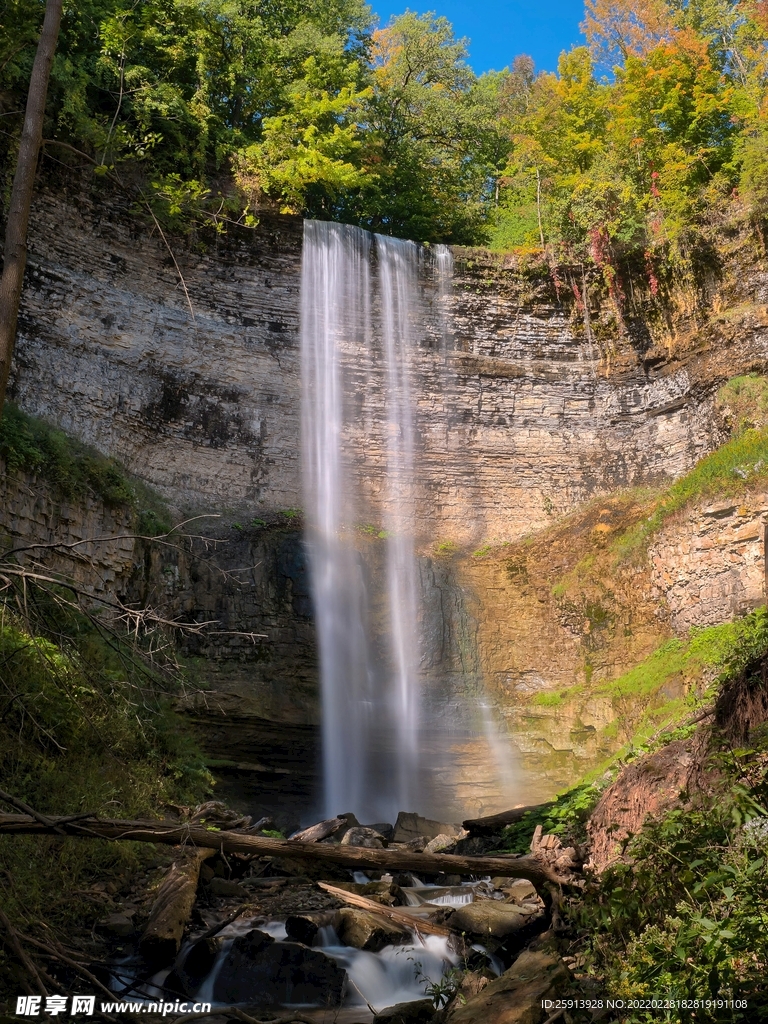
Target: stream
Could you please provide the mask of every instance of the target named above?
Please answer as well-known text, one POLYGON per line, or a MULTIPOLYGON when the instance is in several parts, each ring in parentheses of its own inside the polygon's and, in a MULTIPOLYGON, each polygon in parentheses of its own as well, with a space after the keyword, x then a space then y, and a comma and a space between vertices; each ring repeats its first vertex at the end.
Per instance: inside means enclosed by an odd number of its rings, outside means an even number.
MULTIPOLYGON (((111 987, 117 996, 146 1004, 184 997, 216 1006, 241 1004, 307 1010, 323 1008, 355 1009, 357 1016, 378 1013, 394 1004, 437 997, 450 973, 468 954, 497 976, 505 969, 502 961, 477 944, 463 951, 455 936, 423 934, 414 929, 411 941, 385 945, 373 952, 343 943, 332 922, 321 924, 310 944, 299 943, 286 931, 286 917, 243 916, 222 928, 211 940, 198 928, 183 945, 173 967, 162 969, 143 982, 141 961, 133 955, 114 966, 111 987)), ((494 898, 490 879, 447 887, 424 883, 414 876, 413 885, 400 887, 406 904, 397 909, 411 913, 415 923, 440 907, 463 907, 478 898, 494 898)), ((363 872, 355 872, 355 881, 360 884, 370 881, 363 872)), ((333 911, 323 916, 333 918, 333 911)))

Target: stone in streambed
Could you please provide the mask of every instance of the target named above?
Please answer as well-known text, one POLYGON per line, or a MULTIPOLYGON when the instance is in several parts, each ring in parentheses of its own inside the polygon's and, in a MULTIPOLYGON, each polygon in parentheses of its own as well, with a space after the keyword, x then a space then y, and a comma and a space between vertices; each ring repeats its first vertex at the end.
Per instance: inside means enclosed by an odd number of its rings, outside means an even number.
POLYGON ((394 830, 393 841, 397 843, 408 843, 421 837, 426 837, 427 842, 439 836, 444 835, 458 839, 468 834, 460 824, 444 823, 425 818, 413 812, 401 812, 398 815, 394 830))
POLYGON ((422 999, 397 1004, 383 1010, 374 1015, 374 1024, 425 1024, 433 1018, 436 1012, 435 1007, 431 999, 422 999))
POLYGON ((533 884, 529 881, 525 879, 512 877, 503 877, 501 876, 492 878, 492 884, 495 889, 503 891, 512 895, 521 900, 527 898, 531 898, 536 896, 537 892, 533 884))
POLYGON ((494 900, 481 900, 458 907, 450 917, 449 926, 453 931, 469 934, 481 940, 491 938, 501 941, 518 932, 529 924, 533 915, 514 905, 502 903, 494 900))
POLYGON ((113 937, 123 939, 135 936, 136 930, 129 914, 115 913, 96 923, 96 931, 113 937))
POLYGON ((368 883, 363 886, 361 894, 366 897, 387 906, 400 906, 405 905, 407 901, 400 887, 393 882, 381 880, 368 883))
POLYGON ((209 895, 245 900, 249 898, 250 894, 244 886, 237 882, 217 877, 213 877, 206 887, 206 891, 209 895))
POLYGON ((466 830, 462 834, 456 835, 452 835, 441 833, 430 840, 425 847, 425 852, 434 854, 447 852, 453 849, 460 840, 466 838, 469 834, 466 830))
POLYGON ((379 833, 373 829, 361 826, 357 826, 348 829, 345 833, 341 840, 341 845, 375 849, 383 849, 388 845, 388 841, 379 833))
POLYGON ((263 1007, 290 1004, 336 1007, 341 1004, 346 982, 346 972, 321 952, 293 942, 277 942, 263 932, 254 929, 245 935, 236 937, 215 979, 213 1001, 227 1003, 247 1003, 263 1007))
POLYGON ((325 912, 306 914, 297 914, 288 916, 285 922, 286 933, 289 940, 312 946, 320 928, 332 924, 334 917, 334 911, 325 911, 325 912))
POLYGON ((569 971, 556 954, 543 951, 533 952, 525 950, 502 976, 486 985, 479 993, 462 1004, 456 1004, 449 1009, 442 1024, 542 1024, 551 1012, 542 1008, 542 1001, 554 998, 566 988, 570 980, 569 971))
POLYGON ((344 908, 336 912, 333 922, 334 927, 340 939, 344 944, 355 948, 372 952, 377 952, 387 945, 398 945, 410 940, 411 936, 408 930, 376 914, 362 910, 350 908, 344 908))
POLYGON ((219 950, 218 942, 211 938, 199 940, 181 950, 174 966, 164 982, 165 988, 190 997, 194 996, 214 966, 219 950))

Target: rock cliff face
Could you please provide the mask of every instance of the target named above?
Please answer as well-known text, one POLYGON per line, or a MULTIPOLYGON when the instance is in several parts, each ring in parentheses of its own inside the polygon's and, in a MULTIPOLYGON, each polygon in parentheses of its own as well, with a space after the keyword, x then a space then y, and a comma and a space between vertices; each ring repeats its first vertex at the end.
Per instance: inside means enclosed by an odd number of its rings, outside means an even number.
MULTIPOLYGON (((298 219, 266 217, 255 232, 234 231, 202 249, 180 244, 174 250, 184 285, 162 240, 108 196, 45 192, 37 196, 31 228, 28 271, 12 392, 26 410, 54 420, 70 433, 112 454, 178 506, 202 510, 283 509, 301 506, 298 324, 302 227, 298 219)), ((681 473, 719 440, 709 399, 715 385, 741 367, 765 358, 768 334, 757 320, 725 343, 718 362, 697 342, 684 351, 653 349, 651 334, 638 340, 628 328, 621 340, 611 311, 595 292, 588 322, 565 286, 555 289, 547 271, 522 269, 515 261, 472 251, 457 251, 453 289, 444 296, 436 285, 428 252, 423 256, 422 297, 414 332, 419 344, 412 371, 419 445, 419 483, 412 497, 426 537, 469 541, 513 539, 588 499, 616 487, 681 473)), ((360 380, 359 450, 374 509, 383 456, 367 440, 383 413, 360 380)), ((756 271, 734 299, 765 302, 763 275, 756 271)), ((729 280, 711 300, 738 286, 729 280)))
POLYGON ((709 626, 742 615, 765 603, 768 592, 766 585, 766 523, 768 519, 768 493, 754 490, 738 499, 700 505, 671 523, 650 550, 651 576, 655 593, 669 608, 671 625, 676 632, 684 633, 692 626, 709 626))
MULTIPOLYGON (((768 276, 749 244, 734 242, 729 263, 706 283, 695 304, 678 295, 666 323, 627 318, 620 330, 613 309, 593 286, 587 314, 565 282, 554 285, 547 270, 478 251, 456 251, 453 288, 439 289, 428 251, 422 254, 421 296, 413 333, 418 342, 411 371, 417 435, 418 480, 411 498, 422 533, 420 544, 426 672, 433 686, 461 685, 491 696, 506 712, 518 754, 532 781, 525 798, 545 797, 603 754, 595 735, 615 714, 604 702, 587 700, 573 721, 528 697, 591 677, 612 679, 648 653, 670 631, 720 621, 765 599, 764 525, 768 496, 756 493, 738 505, 700 507, 669 522, 652 546, 648 563, 619 575, 608 592, 587 589, 575 599, 557 597, 556 584, 574 563, 579 530, 595 545, 613 530, 614 506, 593 504, 569 535, 521 541, 587 501, 621 487, 678 476, 723 439, 711 398, 721 382, 746 369, 764 369, 768 355, 768 276)), ((181 511, 224 513, 206 540, 169 550, 114 541, 100 547, 101 587, 140 603, 160 603, 171 615, 220 621, 222 636, 190 643, 210 691, 189 698, 189 712, 223 726, 210 742, 217 758, 228 745, 243 764, 265 760, 256 751, 286 749, 270 722, 293 729, 313 768, 318 707, 316 650, 297 509, 301 508, 299 301, 302 225, 297 219, 265 217, 255 232, 233 231, 202 246, 172 243, 184 284, 163 241, 111 196, 62 190, 37 196, 31 231, 28 270, 12 389, 21 406, 116 457, 181 511), (258 642, 237 633, 265 634, 258 642)), ((32 478, 6 483, 4 529, 14 539, 75 539, 126 532, 121 518, 95 506, 79 511, 60 505, 32 478)), ((358 425, 353 427, 374 524, 385 455, 373 442, 385 415, 366 379, 375 350, 360 360, 358 425)), ((476 787, 478 771, 469 757, 466 785, 476 787)))

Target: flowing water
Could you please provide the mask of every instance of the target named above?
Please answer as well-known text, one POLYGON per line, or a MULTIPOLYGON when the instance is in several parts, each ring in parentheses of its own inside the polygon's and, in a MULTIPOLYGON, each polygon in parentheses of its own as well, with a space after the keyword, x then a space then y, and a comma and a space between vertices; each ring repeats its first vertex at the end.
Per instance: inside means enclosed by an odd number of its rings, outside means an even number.
POLYGON ((451 448, 449 339, 440 313, 451 288, 452 258, 447 246, 424 250, 412 242, 371 234, 352 226, 306 221, 304 231, 301 314, 303 471, 308 544, 321 669, 325 814, 353 811, 361 821, 393 821, 399 810, 416 808, 427 815, 451 804, 444 793, 464 787, 468 775, 487 788, 477 772, 477 742, 484 744, 488 774, 505 787, 507 805, 514 802, 509 755, 484 702, 451 690, 445 680, 426 682, 423 634, 429 628, 418 555, 419 531, 429 519, 419 469, 424 434, 437 438, 444 459, 462 457, 451 448), (436 382, 443 404, 420 409, 420 374, 436 382), (430 344, 423 340, 424 280, 434 303, 430 344))

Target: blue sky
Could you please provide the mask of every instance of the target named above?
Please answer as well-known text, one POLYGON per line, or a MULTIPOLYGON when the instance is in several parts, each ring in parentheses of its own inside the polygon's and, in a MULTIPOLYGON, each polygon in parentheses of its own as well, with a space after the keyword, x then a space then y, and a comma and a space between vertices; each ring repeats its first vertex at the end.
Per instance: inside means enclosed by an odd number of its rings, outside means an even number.
POLYGON ((457 37, 465 36, 470 39, 470 65, 477 74, 491 69, 500 70, 509 65, 516 54, 526 53, 532 56, 539 70, 555 70, 560 52, 575 43, 583 42, 579 29, 584 7, 583 0, 441 0, 405 0, 400 4, 387 0, 368 0, 384 26, 393 14, 400 14, 407 8, 422 13, 431 10, 452 22, 457 37))

